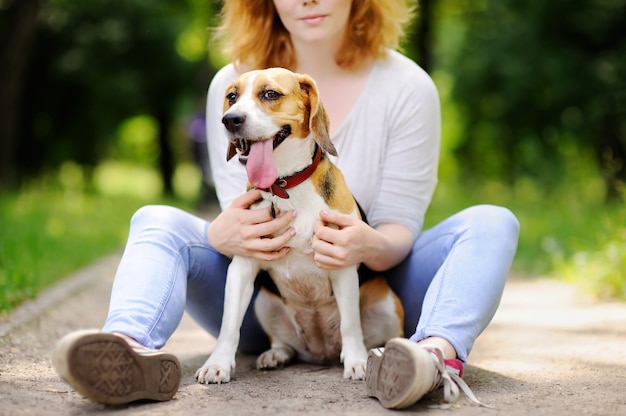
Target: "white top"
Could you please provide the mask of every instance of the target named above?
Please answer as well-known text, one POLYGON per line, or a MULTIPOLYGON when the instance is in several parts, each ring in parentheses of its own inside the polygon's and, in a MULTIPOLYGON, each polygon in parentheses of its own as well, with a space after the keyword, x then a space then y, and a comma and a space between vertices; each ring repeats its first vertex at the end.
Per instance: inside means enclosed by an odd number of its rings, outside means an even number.
MULTIPOLYGON (((362 92, 348 115, 332 139, 339 156, 330 158, 343 172, 350 190, 365 212, 369 224, 374 227, 383 223, 393 223, 405 225, 417 238, 421 230, 427 208, 431 200, 437 181, 437 172, 441 135, 441 127, 439 97, 435 86, 428 74, 408 58, 395 51, 389 51, 387 59, 376 61, 362 92)), ((220 70, 213 79, 209 88, 207 104, 207 134, 211 168, 217 193, 222 209, 229 205, 246 188, 247 178, 245 169, 236 158, 226 161, 228 142, 221 122, 225 89, 238 75, 233 65, 229 64, 220 70)))

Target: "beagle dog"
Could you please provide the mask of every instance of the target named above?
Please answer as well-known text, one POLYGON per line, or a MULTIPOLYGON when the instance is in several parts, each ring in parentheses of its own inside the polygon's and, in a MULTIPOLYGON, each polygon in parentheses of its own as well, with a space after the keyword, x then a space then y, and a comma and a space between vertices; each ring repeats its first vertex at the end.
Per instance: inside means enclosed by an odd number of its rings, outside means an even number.
POLYGON ((235 369, 235 359, 243 318, 253 294, 254 281, 261 270, 268 271, 276 290, 261 288, 254 305, 258 319, 271 341, 271 348, 257 358, 258 369, 276 369, 296 358, 313 363, 344 362, 343 378, 364 380, 367 360, 367 349, 384 345, 388 339, 403 335, 403 310, 399 299, 391 290, 383 276, 374 276, 360 286, 356 265, 340 270, 325 270, 315 266, 311 244, 315 225, 321 210, 333 210, 359 217, 359 208, 347 187, 342 174, 326 154, 338 155, 329 137, 329 120, 319 98, 317 86, 311 77, 279 68, 244 73, 229 86, 225 94, 223 122, 229 141, 228 161, 237 154, 246 169, 250 187, 262 189, 262 199, 252 207, 284 212, 295 209, 297 213, 292 225, 297 232, 288 244, 292 250, 281 260, 265 261, 237 256, 233 258, 227 273, 223 319, 215 350, 194 377, 201 383, 228 383, 235 369))

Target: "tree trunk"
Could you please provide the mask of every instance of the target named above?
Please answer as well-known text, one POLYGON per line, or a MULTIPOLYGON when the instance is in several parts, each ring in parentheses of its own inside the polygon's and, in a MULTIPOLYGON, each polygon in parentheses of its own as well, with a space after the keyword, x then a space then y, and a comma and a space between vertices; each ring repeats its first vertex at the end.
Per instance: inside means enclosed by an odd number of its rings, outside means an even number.
POLYGON ((432 69, 432 42, 431 37, 432 33, 433 13, 434 0, 419 0, 418 17, 418 26, 416 31, 414 40, 416 45, 419 58, 419 64, 426 72, 430 72, 432 69))
POLYGON ((619 120, 615 120, 608 116, 603 122, 599 132, 599 136, 596 141, 596 152, 598 160, 602 170, 606 188, 606 202, 615 202, 621 200, 626 182, 626 143, 624 143, 624 138, 620 138, 620 129, 619 120))
POLYGON ((30 54, 37 27, 37 16, 42 4, 42 0, 14 0, 5 11, 0 14, 0 18, 3 25, 0 35, 0 190, 16 184, 18 171, 16 153, 19 136, 18 130, 21 111, 21 98, 23 89, 24 75, 27 69, 30 54))
POLYGON ((157 110, 157 119, 159 128, 158 139, 160 152, 159 165, 160 172, 163 184, 163 189, 166 196, 174 196, 173 186, 174 160, 173 151, 170 142, 170 137, 171 115, 167 108, 162 107, 157 110))

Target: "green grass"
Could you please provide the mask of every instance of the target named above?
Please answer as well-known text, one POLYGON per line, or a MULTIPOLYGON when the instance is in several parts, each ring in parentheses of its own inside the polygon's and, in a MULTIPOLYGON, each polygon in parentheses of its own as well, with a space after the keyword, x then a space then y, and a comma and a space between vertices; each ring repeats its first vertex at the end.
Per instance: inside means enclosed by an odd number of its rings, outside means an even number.
POLYGON ((515 214, 520 222, 520 237, 517 254, 512 269, 519 274, 533 277, 542 276, 575 282, 586 291, 597 297, 626 300, 626 207, 622 201, 606 204, 597 182, 591 181, 583 185, 567 184, 557 191, 543 190, 540 184, 528 181, 520 181, 514 186, 506 186, 500 183, 489 183, 481 187, 440 184, 427 216, 426 226, 432 225, 455 212, 474 204, 487 203, 505 206, 515 214))
MULTIPOLYGON (((80 268, 122 247, 127 237, 129 220, 136 209, 148 203, 167 203, 189 209, 194 202, 188 198, 195 192, 192 186, 183 193, 188 197, 183 201, 162 201, 158 191, 146 190, 149 174, 126 169, 122 166, 113 165, 93 174, 96 191, 88 191, 80 168, 70 165, 62 168, 58 179, 30 184, 17 194, 0 194, 0 315, 6 313, 22 302, 35 296, 43 289, 80 268), (145 178, 133 185, 130 177, 145 178), (111 187, 117 181, 119 186, 111 187)), ((514 187, 495 182, 474 186, 445 183, 440 184, 426 219, 426 228, 469 205, 488 203, 506 206, 516 214, 521 224, 519 248, 513 267, 515 272, 529 276, 549 276, 575 282, 590 292, 602 298, 626 299, 626 209, 623 203, 605 205, 593 181, 584 186, 565 186, 557 191, 544 191, 538 183, 521 180, 514 187)), ((179 182, 189 185, 190 171, 182 170, 179 182)))
MULTIPOLYGON (((102 257, 122 248, 126 240, 130 218, 139 207, 151 203, 165 203, 186 208, 191 207, 191 201, 166 201, 153 193, 129 192, 86 191, 82 171, 69 167, 70 173, 61 171, 60 180, 44 180, 26 186, 18 193, 0 195, 0 315, 5 314, 23 301, 33 298, 43 289, 80 268, 102 257)), ((126 182, 130 182, 126 175, 126 182)))
POLYGON ((114 198, 95 195, 48 190, 29 190, 16 195, 5 195, 0 198, 0 284, 3 289, 0 295, 0 312, 6 312, 21 302, 34 296, 43 288, 101 256, 111 253, 122 245, 126 234, 130 217, 135 209, 142 205, 140 201, 124 198, 114 198))

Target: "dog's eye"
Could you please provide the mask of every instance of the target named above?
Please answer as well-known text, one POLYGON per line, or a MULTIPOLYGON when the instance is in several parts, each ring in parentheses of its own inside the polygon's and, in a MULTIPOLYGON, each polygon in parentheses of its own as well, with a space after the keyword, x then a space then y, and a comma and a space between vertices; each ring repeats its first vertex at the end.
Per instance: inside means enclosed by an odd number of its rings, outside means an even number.
POLYGON ((238 97, 236 93, 234 92, 230 92, 232 93, 227 94, 226 98, 228 102, 229 106, 232 106, 236 101, 238 97))
POLYGON ((283 95, 277 91, 273 90, 266 90, 261 93, 261 97, 260 98, 264 100, 273 101, 278 99, 283 95))

